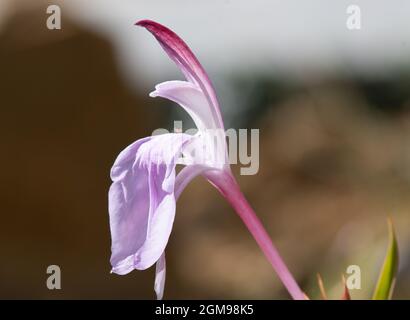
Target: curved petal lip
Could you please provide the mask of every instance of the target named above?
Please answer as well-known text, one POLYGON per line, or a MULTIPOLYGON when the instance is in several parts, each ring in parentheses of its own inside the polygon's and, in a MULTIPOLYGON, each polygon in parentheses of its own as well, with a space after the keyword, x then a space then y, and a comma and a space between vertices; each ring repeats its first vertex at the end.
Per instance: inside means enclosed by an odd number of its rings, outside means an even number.
POLYGON ((157 97, 157 96, 168 99, 178 104, 190 115, 198 129, 204 131, 208 129, 217 128, 217 125, 209 109, 208 103, 202 91, 198 87, 197 85, 191 82, 174 80, 176 81, 168 81, 155 85, 155 91, 150 93, 150 97, 157 97))

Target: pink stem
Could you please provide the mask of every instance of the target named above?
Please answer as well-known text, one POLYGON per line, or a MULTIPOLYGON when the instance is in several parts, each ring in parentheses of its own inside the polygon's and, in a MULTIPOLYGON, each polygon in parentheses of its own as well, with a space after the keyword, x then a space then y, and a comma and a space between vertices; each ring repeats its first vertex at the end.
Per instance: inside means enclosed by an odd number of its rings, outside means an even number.
POLYGON ((271 264, 282 282, 294 300, 306 300, 306 298, 279 254, 277 250, 259 219, 240 190, 239 186, 230 171, 226 172, 226 170, 222 175, 220 171, 218 172, 209 172, 205 174, 206 178, 216 187, 227 200, 235 210, 245 224, 248 229, 271 264))

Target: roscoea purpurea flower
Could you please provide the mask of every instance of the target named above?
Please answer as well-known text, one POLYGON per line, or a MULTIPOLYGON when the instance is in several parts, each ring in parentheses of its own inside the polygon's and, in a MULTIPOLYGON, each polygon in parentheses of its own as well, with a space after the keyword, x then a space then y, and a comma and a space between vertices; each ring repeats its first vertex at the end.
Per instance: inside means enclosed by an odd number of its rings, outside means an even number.
POLYGON ((231 171, 229 163, 223 123, 216 94, 208 75, 187 45, 172 31, 160 24, 149 20, 143 20, 136 23, 153 34, 167 54, 177 65, 184 74, 186 81, 169 81, 158 84, 150 96, 166 98, 177 103, 192 117, 198 130, 196 134, 190 135, 183 133, 170 133, 142 138, 125 148, 118 156, 111 170, 112 184, 109 191, 109 207, 112 248, 111 264, 113 273, 124 275, 135 269, 144 270, 156 263, 155 291, 160 300, 163 295, 165 280, 165 249, 173 226, 177 199, 183 190, 193 178, 201 175, 217 188, 238 214, 264 253, 288 291, 294 299, 306 299, 281 258, 260 221, 243 195, 231 171), (179 163, 185 166, 176 174, 176 167, 179 163))

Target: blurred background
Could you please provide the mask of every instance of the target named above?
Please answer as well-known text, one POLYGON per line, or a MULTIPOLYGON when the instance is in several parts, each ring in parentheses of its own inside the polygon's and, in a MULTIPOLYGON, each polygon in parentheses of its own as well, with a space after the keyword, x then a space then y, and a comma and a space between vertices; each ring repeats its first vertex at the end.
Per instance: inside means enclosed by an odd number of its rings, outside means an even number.
MULTIPOLYGON (((362 289, 351 291, 353 298, 364 299, 371 295, 388 244, 387 217, 392 217, 396 229, 400 252, 400 266, 394 299, 410 298, 410 88, 410 3, 406 1, 354 1, 361 8, 361 30, 349 30, 346 26, 348 1, 210 1, 198 3, 187 1, 87 0, 54 1, 0 0, 0 138, 2 149, 0 180, 1 209, 0 238, 0 299, 130 299, 153 299, 154 268, 121 276, 110 274, 110 238, 107 207, 110 168, 119 152, 127 145, 159 128, 173 129, 173 121, 187 118, 169 101, 147 97, 156 83, 183 77, 149 33, 132 25, 136 21, 145 18, 153 19, 173 29, 189 44, 209 73, 217 89, 227 128, 260 128, 260 171, 254 176, 238 176, 239 183, 305 292, 312 298, 320 298, 315 274, 320 273, 331 298, 339 298, 342 292, 341 276, 350 264, 361 267, 362 289), (46 268, 54 263, 62 269, 62 290, 48 290, 46 268), (61 30, 49 30, 46 25, 50 3, 61 6, 61 30)), ((166 299, 210 298, 217 299, 288 299, 287 295, 267 261, 240 220, 212 186, 198 177, 184 192, 178 204, 175 224, 167 250, 167 269, 166 299)))

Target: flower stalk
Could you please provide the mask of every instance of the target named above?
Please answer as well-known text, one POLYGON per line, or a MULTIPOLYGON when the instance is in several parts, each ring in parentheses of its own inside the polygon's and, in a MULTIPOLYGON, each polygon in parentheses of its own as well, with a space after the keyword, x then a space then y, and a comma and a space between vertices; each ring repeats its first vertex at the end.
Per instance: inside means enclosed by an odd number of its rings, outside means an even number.
POLYGON ((240 217, 254 238, 277 274, 283 284, 286 288, 294 300, 306 300, 305 295, 300 288, 284 262, 258 217, 241 191, 239 186, 231 172, 226 172, 222 175, 219 173, 214 175, 213 172, 205 174, 208 179, 220 192, 240 217))

